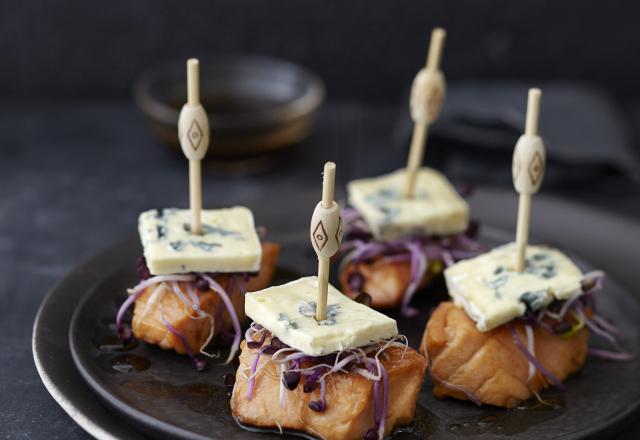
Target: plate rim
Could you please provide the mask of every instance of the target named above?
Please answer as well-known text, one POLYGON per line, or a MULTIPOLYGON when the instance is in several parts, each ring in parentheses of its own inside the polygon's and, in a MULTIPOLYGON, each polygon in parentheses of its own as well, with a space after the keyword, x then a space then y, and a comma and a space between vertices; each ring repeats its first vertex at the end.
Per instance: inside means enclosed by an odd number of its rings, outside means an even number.
MULTIPOLYGON (((90 418, 70 400, 50 376, 40 352, 38 345, 44 342, 38 337, 42 327, 44 311, 63 286, 69 283, 71 279, 79 277, 84 267, 101 258, 122 243, 131 239, 132 234, 126 234, 104 247, 97 253, 85 258, 69 271, 48 290, 38 308, 36 314, 32 328, 32 353, 37 372, 46 389, 56 402, 68 416, 93 437, 102 440, 118 440, 118 438, 90 418)), ((69 320, 69 330, 71 321, 69 320)))
POLYGON ((210 440, 211 437, 203 436, 160 419, 152 416, 127 403, 122 399, 112 393, 104 386, 102 381, 88 368, 85 367, 81 359, 81 354, 77 352, 76 344, 73 343, 73 339, 78 337, 78 328, 77 324, 87 303, 93 298, 91 294, 97 286, 92 287, 94 288, 88 290, 74 310, 70 321, 67 341, 73 362, 76 369, 91 391, 95 393, 101 399, 109 405, 109 410, 115 411, 125 418, 128 419, 134 418, 136 422, 144 425, 144 432, 162 433, 163 436, 168 436, 182 439, 205 440, 210 440))
MULTIPOLYGON (((38 308, 33 326, 32 339, 32 348, 34 361, 39 375, 45 387, 56 403, 81 427, 89 434, 99 439, 106 439, 110 440, 121 438, 109 432, 98 423, 86 416, 82 409, 77 407, 49 375, 46 360, 42 360, 38 345, 46 342, 39 337, 44 313, 48 308, 54 297, 59 294, 60 289, 82 275, 83 270, 94 261, 102 258, 111 251, 119 246, 121 242, 130 240, 135 234, 130 233, 123 236, 107 245, 98 252, 84 259, 69 271, 49 289, 38 308)), ((551 196, 544 196, 539 198, 554 207, 564 204, 564 209, 570 209, 589 214, 615 222, 623 222, 630 228, 640 231, 640 222, 627 216, 615 214, 603 209, 571 201, 563 198, 551 196)), ((573 434, 587 438, 603 434, 612 435, 619 431, 631 422, 632 414, 640 409, 640 399, 610 419, 610 423, 604 426, 593 428, 586 428, 573 434)), ((505 197, 510 192, 503 189, 487 188, 478 189, 493 198, 505 197)), ((615 281, 630 292, 629 284, 633 284, 630 279, 615 276, 615 281)), ((69 331, 71 327, 71 319, 69 321, 66 340, 68 344, 69 331)), ((85 293, 81 298, 83 304, 89 294, 85 293)), ((132 433, 140 433, 139 429, 131 427, 132 433)), ((574 244, 565 244, 569 249, 574 250, 574 244)), ((202 437, 193 437, 194 433, 186 431, 191 437, 186 438, 204 438, 202 437)), ((629 294, 636 301, 640 301, 637 295, 629 294)), ((487 221, 488 225, 495 226, 495 222, 487 221)), ((80 304, 72 311, 74 316, 80 304)), ((502 225, 501 227, 510 230, 510 226, 502 225)), ((564 438, 572 434, 567 434, 558 438, 564 438)), ((65 348, 71 351, 70 345, 65 348)), ((88 385, 86 390, 92 390, 88 385)), ((105 412, 110 410, 105 407, 105 412)), ((152 417, 142 413, 146 417, 152 417)))
MULTIPOLYGON (((69 348, 76 368, 91 390, 101 399, 109 405, 109 409, 118 413, 127 420, 132 420, 138 429, 158 435, 190 440, 208 440, 212 438, 178 426, 149 414, 128 402, 123 398, 112 392, 99 375, 95 374, 93 366, 87 362, 86 356, 79 352, 80 348, 77 342, 82 336, 78 321, 80 320, 89 302, 95 300, 96 290, 101 282, 113 275, 117 270, 105 273, 95 285, 88 289, 74 310, 69 326, 68 339, 69 348)), ((589 438, 618 428, 617 424, 624 420, 640 406, 640 398, 607 420, 606 424, 601 424, 596 427, 586 427, 580 430, 552 437, 556 439, 581 437, 589 438)), ((506 229, 492 225, 485 225, 485 235, 488 240, 498 239, 508 233, 506 229)), ((640 300, 617 280, 610 280, 625 292, 625 297, 634 302, 640 309, 640 300)), ((590 261, 578 256, 574 257, 587 264, 591 265, 590 261)), ((640 397, 639 390, 636 397, 640 397)))

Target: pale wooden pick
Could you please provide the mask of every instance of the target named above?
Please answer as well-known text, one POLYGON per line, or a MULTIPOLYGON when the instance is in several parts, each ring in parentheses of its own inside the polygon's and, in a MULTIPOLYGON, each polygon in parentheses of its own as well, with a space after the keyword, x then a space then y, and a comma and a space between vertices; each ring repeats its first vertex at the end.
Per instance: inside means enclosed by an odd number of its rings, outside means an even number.
POLYGON ((316 316, 317 321, 327 320, 327 300, 330 265, 330 259, 338 250, 341 242, 343 229, 339 206, 334 200, 334 193, 336 165, 332 162, 327 162, 324 166, 322 200, 317 205, 313 213, 310 226, 310 236, 312 245, 318 257, 318 286, 316 316))
POLYGON ((187 61, 187 78, 188 100, 181 110, 178 123, 178 131, 180 143, 183 152, 189 161, 189 180, 191 223, 191 232, 198 235, 202 234, 201 218, 202 198, 201 169, 201 161, 208 150, 210 134, 208 117, 200 102, 199 60, 192 58, 187 61))
POLYGON ((539 190, 544 176, 546 160, 545 146, 538 132, 541 94, 541 90, 536 88, 529 89, 525 132, 519 139, 515 147, 512 165, 512 175, 515 189, 519 194, 519 202, 516 241, 516 270, 521 273, 525 268, 526 250, 528 243, 531 207, 531 196, 539 190))
POLYGON ((412 87, 410 99, 410 106, 411 116, 414 122, 414 127, 409 155, 406 170, 406 176, 403 192, 404 198, 413 198, 415 191, 415 185, 417 174, 422 164, 429 125, 437 119, 441 109, 445 94, 446 86, 444 76, 439 67, 446 33, 443 28, 436 28, 432 31, 426 67, 420 70, 414 80, 412 87))

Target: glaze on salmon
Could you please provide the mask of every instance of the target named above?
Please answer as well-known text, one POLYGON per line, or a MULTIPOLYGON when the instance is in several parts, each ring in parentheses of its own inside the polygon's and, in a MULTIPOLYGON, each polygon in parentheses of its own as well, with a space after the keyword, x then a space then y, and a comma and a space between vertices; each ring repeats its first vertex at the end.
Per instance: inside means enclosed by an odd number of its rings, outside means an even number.
MULTIPOLYGON (((311 410, 309 403, 320 399, 320 392, 317 388, 306 394, 302 383, 293 390, 284 389, 284 407, 280 403, 280 372, 268 356, 260 356, 252 395, 247 399, 248 377, 257 349, 249 349, 243 340, 240 361, 230 405, 233 414, 242 424, 266 428, 287 429, 302 431, 322 439, 341 440, 361 440, 374 423, 373 392, 373 381, 355 373, 334 373, 327 376, 326 395, 327 407, 321 412, 311 410)), ((411 423, 426 367, 426 359, 409 347, 402 356, 404 349, 400 347, 389 347, 380 358, 388 376, 389 394, 384 436, 390 435, 394 427, 411 423)))
MULTIPOLYGON (((341 291, 353 299, 358 296, 361 292, 365 292, 371 296, 373 308, 380 309, 395 308, 400 306, 411 280, 411 264, 409 260, 399 261, 394 261, 382 256, 371 260, 347 264, 340 275, 341 291), (354 284, 353 277, 357 278, 354 284)), ((436 276, 441 273, 442 265, 433 264, 429 266, 419 285, 418 290, 423 288, 436 276)))
MULTIPOLYGON (((439 398, 447 396, 465 400, 469 399, 492 405, 511 408, 551 385, 538 369, 529 381, 529 361, 515 343, 510 327, 506 324, 488 332, 479 332, 464 310, 455 306, 452 302, 443 302, 436 308, 428 322, 420 348, 421 353, 429 355, 431 381, 434 386, 434 395, 439 398)), ((534 354, 539 363, 562 381, 582 367, 587 356, 589 331, 585 328, 568 338, 550 333, 537 326, 534 330, 534 354)), ((513 323, 519 337, 526 345, 527 339, 523 323, 513 323)))
MULTIPOLYGON (((146 289, 135 302, 132 324, 132 330, 135 338, 165 349, 172 349, 181 354, 189 353, 181 339, 167 328, 165 321, 182 335, 192 351, 197 354, 212 335, 212 323, 214 333, 232 328, 231 318, 219 294, 211 289, 203 290, 195 288, 202 312, 212 317, 200 317, 175 294, 167 282, 161 286, 155 285, 146 289)), ((246 291, 260 290, 269 286, 274 275, 279 248, 278 244, 264 243, 260 273, 245 282, 246 291)), ((227 292, 239 319, 244 321, 244 295, 239 286, 231 281, 231 276, 223 274, 213 277, 227 292)), ((185 283, 179 282, 179 286, 184 295, 188 298, 185 283)))

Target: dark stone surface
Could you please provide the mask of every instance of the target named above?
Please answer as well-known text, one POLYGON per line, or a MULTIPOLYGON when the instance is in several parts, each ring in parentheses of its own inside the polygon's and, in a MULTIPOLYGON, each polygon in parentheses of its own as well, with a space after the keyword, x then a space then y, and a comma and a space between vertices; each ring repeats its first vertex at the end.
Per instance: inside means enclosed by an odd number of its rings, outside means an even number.
MULTIPOLYGON (((122 101, 66 101, 62 103, 31 102, 22 104, 4 103, 0 109, 0 299, 3 309, 0 331, 0 434, 7 439, 32 438, 82 438, 87 436, 64 413, 47 393, 36 372, 31 355, 31 328, 36 310, 46 291, 69 269, 118 237, 135 230, 138 212, 151 207, 187 204, 187 167, 180 155, 154 144, 144 130, 140 117, 130 103, 122 101)), ((278 168, 251 174, 221 172, 218 164, 207 163, 204 174, 204 205, 215 206, 245 202, 256 208, 258 224, 262 204, 293 186, 317 185, 322 164, 328 157, 340 163, 338 187, 343 189, 346 179, 390 169, 404 162, 402 153, 388 148, 397 112, 396 107, 376 107, 344 101, 328 105, 320 113, 316 132, 308 141, 282 155, 278 168)), ((613 175, 607 179, 589 182, 565 192, 588 203, 606 207, 636 218, 640 217, 639 186, 613 175)), ((289 220, 285 212, 278 228, 287 228, 289 220)), ((640 427, 636 425, 626 438, 632 439, 640 427)), ((314 202, 292 200, 292 203, 308 203, 310 213, 314 202)))

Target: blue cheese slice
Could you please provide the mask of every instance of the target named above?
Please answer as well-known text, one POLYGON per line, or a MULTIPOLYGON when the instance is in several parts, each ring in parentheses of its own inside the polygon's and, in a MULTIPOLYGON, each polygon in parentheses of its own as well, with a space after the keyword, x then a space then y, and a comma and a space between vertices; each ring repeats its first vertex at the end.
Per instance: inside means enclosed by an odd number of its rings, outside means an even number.
POLYGON ((160 275, 196 272, 257 272, 260 268, 262 248, 255 229, 253 215, 248 208, 238 206, 230 208, 213 210, 201 210, 203 234, 198 236, 190 232, 191 214, 189 210, 172 208, 145 211, 139 217, 139 232, 149 270, 154 275, 160 275))
POLYGON ((413 234, 449 235, 464 232, 469 225, 469 208, 467 203, 456 191, 444 175, 430 168, 421 168, 417 176, 414 197, 409 199, 402 196, 405 181, 406 171, 402 169, 386 175, 352 181, 347 186, 349 202, 360 214, 368 224, 376 238, 384 240, 394 239, 413 234))
POLYGON ((581 290, 582 272, 567 256, 554 248, 543 246, 528 246, 526 250, 526 267, 522 273, 515 272, 516 247, 514 243, 509 243, 477 257, 459 262, 445 270, 444 274, 449 293, 457 305, 463 307, 476 324, 479 331, 488 331, 523 315, 526 311, 527 307, 535 311, 547 305, 555 299, 565 300, 570 298, 581 290))
POLYGON ((271 287, 260 291, 247 293, 245 297, 245 313, 255 322, 261 325, 289 346, 307 354, 315 356, 336 352, 343 349, 363 346, 398 335, 396 320, 352 300, 330 285, 328 291, 328 316, 326 320, 318 322, 315 317, 318 281, 316 276, 302 278, 283 285, 271 287))

